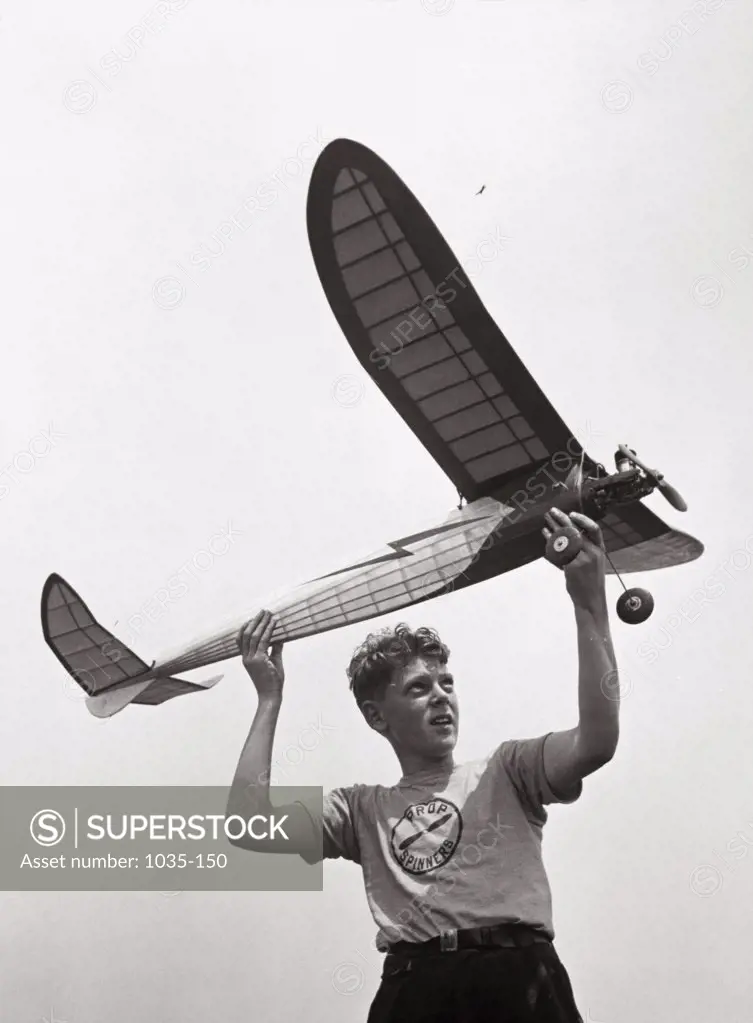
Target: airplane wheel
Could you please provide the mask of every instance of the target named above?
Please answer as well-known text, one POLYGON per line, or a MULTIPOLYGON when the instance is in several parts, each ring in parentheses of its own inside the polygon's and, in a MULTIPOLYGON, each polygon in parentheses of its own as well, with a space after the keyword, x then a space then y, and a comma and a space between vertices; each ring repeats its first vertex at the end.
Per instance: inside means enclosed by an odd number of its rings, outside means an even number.
POLYGON ((654 600, 649 591, 641 588, 631 588, 623 593, 617 601, 617 614, 622 621, 628 624, 638 624, 644 622, 652 614, 654 607, 654 600))
POLYGON ((555 530, 547 540, 545 554, 548 560, 557 567, 563 567, 574 559, 583 547, 582 537, 579 530, 571 526, 567 526, 555 530))

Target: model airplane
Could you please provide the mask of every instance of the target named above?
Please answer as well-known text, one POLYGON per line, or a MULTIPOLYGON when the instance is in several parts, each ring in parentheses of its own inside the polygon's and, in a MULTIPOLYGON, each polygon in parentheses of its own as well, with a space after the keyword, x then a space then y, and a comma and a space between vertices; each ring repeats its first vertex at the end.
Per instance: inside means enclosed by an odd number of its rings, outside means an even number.
MULTIPOLYGON (((699 540, 669 527, 640 501, 657 488, 678 511, 686 504, 660 473, 645 466, 628 446, 619 446, 614 474, 590 458, 559 417, 486 310, 460 264, 424 209, 395 173, 372 151, 350 140, 336 140, 321 153, 311 177, 307 214, 309 239, 316 268, 334 314, 363 367, 457 488, 461 506, 443 522, 389 543, 387 549, 314 581, 267 606, 279 619, 272 640, 291 641, 395 611, 508 572, 544 556, 561 565, 577 555, 581 538, 576 530, 556 530, 545 544, 541 531, 547 510, 582 511, 601 522, 610 573, 619 575, 681 564, 698 558, 704 550, 699 540)), ((76 592, 58 575, 49 576, 41 596, 44 638, 64 667, 86 692, 88 709, 97 717, 111 716, 131 703, 152 705, 215 685, 222 675, 197 684, 174 676, 237 656, 237 631, 253 612, 148 665, 99 624, 76 592)), ((618 602, 618 614, 626 622, 644 621, 654 604, 646 590, 626 590, 618 602)))

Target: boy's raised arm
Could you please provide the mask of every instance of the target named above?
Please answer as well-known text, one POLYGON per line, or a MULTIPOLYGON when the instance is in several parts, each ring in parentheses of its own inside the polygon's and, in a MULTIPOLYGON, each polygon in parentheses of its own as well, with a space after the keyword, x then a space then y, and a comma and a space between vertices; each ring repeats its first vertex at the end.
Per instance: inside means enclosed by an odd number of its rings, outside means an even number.
POLYGON ((239 645, 244 665, 256 688, 259 699, 257 710, 238 762, 228 799, 226 817, 237 816, 251 823, 245 835, 230 840, 232 845, 255 852, 311 853, 315 832, 311 817, 301 804, 273 808, 270 799, 270 775, 274 738, 282 700, 284 673, 282 662, 282 642, 269 646, 275 623, 269 611, 261 611, 239 632, 239 645))

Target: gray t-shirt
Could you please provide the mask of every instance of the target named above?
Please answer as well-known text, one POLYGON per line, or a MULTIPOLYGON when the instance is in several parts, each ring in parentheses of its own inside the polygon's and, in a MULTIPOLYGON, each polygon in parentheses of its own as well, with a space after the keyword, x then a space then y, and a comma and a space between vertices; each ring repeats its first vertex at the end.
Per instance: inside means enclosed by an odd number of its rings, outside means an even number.
MULTIPOLYGON (((345 858, 362 866, 368 904, 378 928, 377 948, 398 940, 421 942, 444 931, 503 923, 524 923, 554 938, 550 890, 541 855, 542 830, 547 818, 545 804, 574 802, 582 792, 581 781, 568 794, 555 794, 546 778, 543 755, 547 734, 533 739, 505 741, 487 757, 446 770, 429 769, 403 778, 393 787, 360 785, 334 789, 325 796, 323 811, 323 858, 345 858)), ((303 855, 308 862, 317 862, 319 855, 303 855)))

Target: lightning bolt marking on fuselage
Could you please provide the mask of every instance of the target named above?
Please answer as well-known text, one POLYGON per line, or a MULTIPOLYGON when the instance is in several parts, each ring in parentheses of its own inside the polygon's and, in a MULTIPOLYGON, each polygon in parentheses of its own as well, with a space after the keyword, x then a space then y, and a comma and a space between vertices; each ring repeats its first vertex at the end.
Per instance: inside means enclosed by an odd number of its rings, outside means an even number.
POLYGON ((316 578, 314 582, 384 562, 414 556, 414 552, 407 550, 405 545, 416 543, 421 540, 448 532, 461 530, 474 523, 485 521, 491 517, 487 515, 435 527, 389 542, 386 546, 392 548, 393 553, 380 556, 343 568, 316 578))

